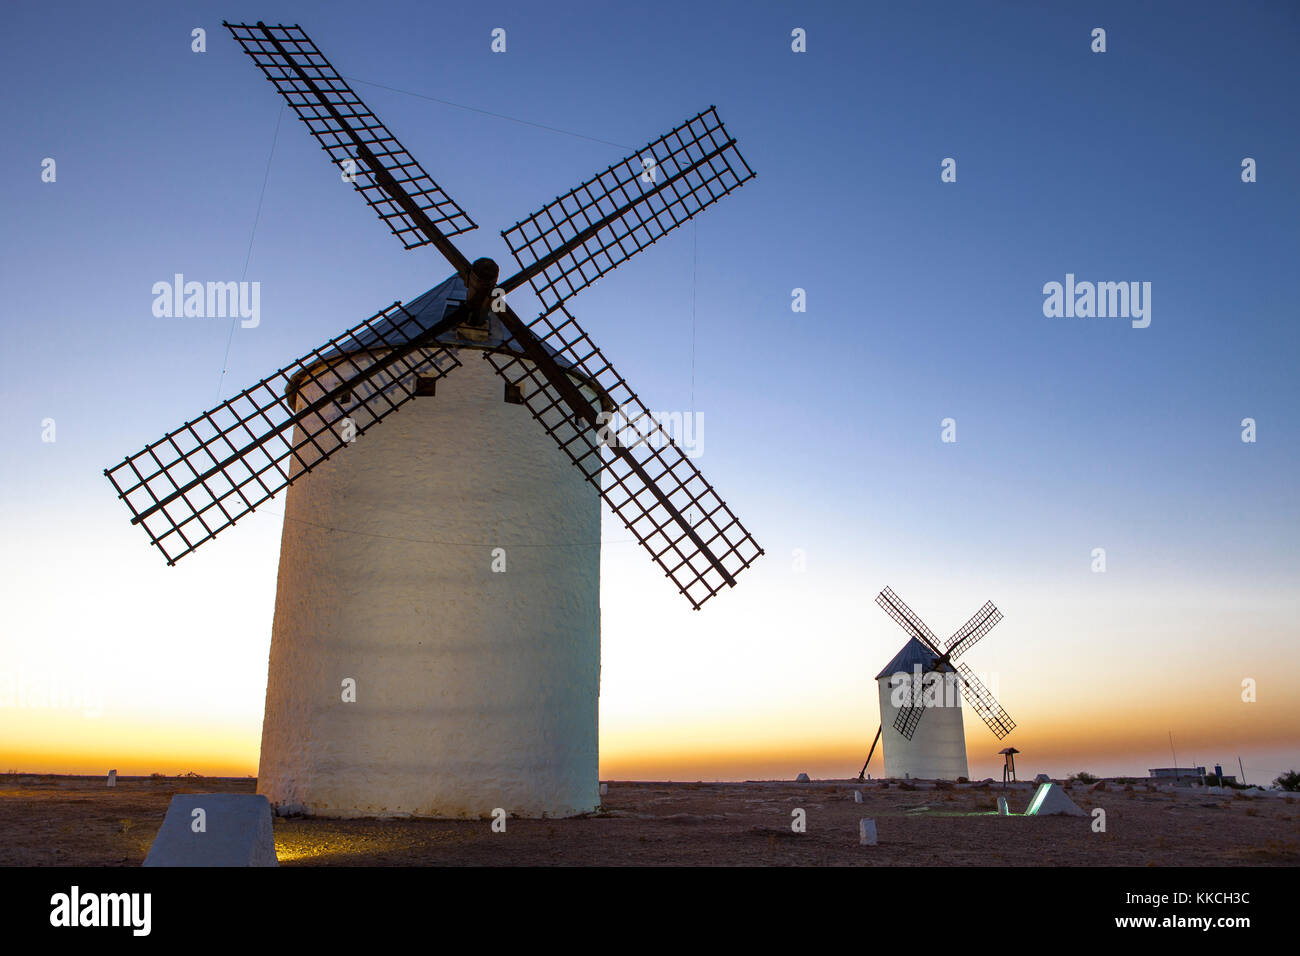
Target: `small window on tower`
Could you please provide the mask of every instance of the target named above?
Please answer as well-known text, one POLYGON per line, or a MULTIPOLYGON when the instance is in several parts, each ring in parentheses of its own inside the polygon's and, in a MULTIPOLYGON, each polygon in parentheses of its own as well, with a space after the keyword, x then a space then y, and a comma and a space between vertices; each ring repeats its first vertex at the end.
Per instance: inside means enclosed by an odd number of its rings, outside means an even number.
POLYGON ((524 404, 522 392, 519 385, 506 382, 505 387, 504 399, 505 403, 520 405, 524 404))
POLYGON ((427 396, 434 396, 436 393, 436 387, 437 377, 433 376, 417 376, 414 394, 416 397, 427 396))

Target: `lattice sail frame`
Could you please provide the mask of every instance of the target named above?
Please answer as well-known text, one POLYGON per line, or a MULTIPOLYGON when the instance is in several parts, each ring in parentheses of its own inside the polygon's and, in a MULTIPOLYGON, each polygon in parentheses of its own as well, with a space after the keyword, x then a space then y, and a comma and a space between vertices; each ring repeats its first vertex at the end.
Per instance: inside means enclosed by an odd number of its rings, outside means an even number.
POLYGON ((975 676, 965 662, 957 666, 960 674, 960 687, 967 701, 1000 741, 1015 728, 1016 724, 989 691, 975 676))
POLYGON ((928 627, 888 585, 876 597, 875 602, 908 633, 925 644, 937 655, 939 654, 938 638, 928 627))
POLYGON ((923 705, 913 705, 909 704, 899 709, 893 724, 895 730, 907 739, 911 739, 925 709, 923 705))
POLYGON ((577 293, 711 204, 738 188, 755 175, 739 152, 716 113, 716 108, 711 106, 631 156, 601 172, 501 234, 524 273, 537 269, 538 263, 568 245, 571 249, 528 278, 547 311, 553 310, 577 293), (575 246, 574 241, 585 234, 590 234, 575 246))
POLYGON ((946 650, 950 660, 954 660, 977 643, 1002 619, 1002 614, 991 602, 987 602, 947 641, 946 650))
POLYGON ((733 578, 764 553, 739 520, 563 306, 528 323, 528 329, 580 378, 595 385, 599 393, 599 428, 575 417, 561 395, 526 357, 490 352, 483 355, 506 381, 520 387, 525 406, 696 609, 727 585, 726 579, 626 462, 610 450, 610 444, 633 434, 636 440, 622 444, 646 471, 649 478, 691 524, 698 536, 733 578))
POLYGON ((374 174, 360 156, 354 139, 339 124, 340 117, 445 236, 454 236, 476 228, 476 224, 437 184, 349 86, 299 26, 267 26, 224 23, 228 30, 302 121, 341 171, 354 175, 353 185, 408 250, 431 243, 406 211, 377 182, 374 174), (321 104, 308 82, 319 90, 338 116, 321 104))
POLYGON ((104 472, 139 523, 171 565, 329 458, 414 397, 419 378, 441 379, 461 363, 452 353, 436 345, 412 350, 401 348, 427 328, 397 302, 176 430, 104 472))

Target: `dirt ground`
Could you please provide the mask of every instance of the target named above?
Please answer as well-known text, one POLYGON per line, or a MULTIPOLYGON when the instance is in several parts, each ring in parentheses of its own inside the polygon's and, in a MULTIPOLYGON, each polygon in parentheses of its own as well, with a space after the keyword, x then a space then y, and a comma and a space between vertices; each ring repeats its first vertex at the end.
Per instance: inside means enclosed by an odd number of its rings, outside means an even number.
MULTIPOLYGON (((920 783, 910 790, 853 781, 735 783, 610 783, 602 812, 571 820, 508 820, 505 834, 492 832, 489 821, 275 819, 277 852, 282 865, 407 866, 487 865, 775 865, 832 866, 963 865, 1049 866, 1148 865, 1300 865, 1300 824, 1296 797, 1216 795, 1194 790, 1149 790, 1145 784, 1108 784, 1104 792, 1078 786, 1067 791, 1084 810, 1105 809, 1106 831, 1093 833, 1091 817, 999 817, 993 813, 1001 786, 959 785, 947 790, 920 783), (858 843, 858 820, 875 818, 880 844, 866 848, 858 843), (806 833, 792 832, 795 808, 805 810, 806 833), (863 804, 854 803, 854 789, 863 791, 863 804)), ((173 794, 184 792, 255 792, 255 780, 223 778, 119 778, 116 788, 106 787, 104 778, 14 774, 0 776, 0 865, 139 866, 148 851, 173 794)), ((1013 814, 1025 811, 1033 791, 1032 784, 1006 791, 1013 814)))

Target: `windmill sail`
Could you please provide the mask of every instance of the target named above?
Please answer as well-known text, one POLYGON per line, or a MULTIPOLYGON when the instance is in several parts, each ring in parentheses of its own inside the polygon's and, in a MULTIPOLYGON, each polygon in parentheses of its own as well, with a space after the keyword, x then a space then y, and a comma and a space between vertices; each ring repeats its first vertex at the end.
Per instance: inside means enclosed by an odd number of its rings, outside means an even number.
POLYGON ((893 723, 894 729, 907 739, 911 739, 925 710, 924 705, 917 701, 899 708, 893 723))
POLYGON ((560 375, 550 374, 546 366, 516 355, 490 352, 484 355, 508 383, 518 386, 530 412, 696 609, 725 586, 734 585, 736 575, 764 553, 747 530, 563 306, 531 323, 525 331, 537 337, 543 348, 599 389, 602 408, 574 406, 560 375))
POLYGON ((946 652, 950 659, 955 659, 984 637, 1002 618, 1001 612, 990 602, 986 602, 975 615, 950 638, 946 646, 946 652))
POLYGON ((883 609, 910 635, 922 643, 937 656, 941 654, 938 645, 938 638, 919 617, 898 596, 890 587, 885 587, 875 599, 877 604, 883 609))
POLYGON ((593 282, 727 194, 735 190, 755 175, 739 152, 712 106, 642 149, 590 179, 502 233, 522 271, 504 287, 508 290, 527 279, 549 312, 593 282))
POLYGON ((432 324, 396 303, 104 471, 133 515, 171 565, 210 539, 324 461, 414 397, 420 378, 438 380, 461 363, 449 352, 435 344, 433 338, 462 318, 463 306, 432 324), (297 397, 309 391, 318 398, 297 397))
POLYGON ((999 740, 1008 735, 1015 727, 1015 723, 988 690, 976 677, 966 664, 959 664, 961 689, 968 702, 999 740))
POLYGON ((223 23, 298 116, 341 171, 351 177, 354 186, 382 220, 408 249, 436 242, 419 222, 422 212, 445 238, 477 228, 472 219, 445 193, 343 79, 300 26, 268 26, 260 22, 256 25, 223 23))

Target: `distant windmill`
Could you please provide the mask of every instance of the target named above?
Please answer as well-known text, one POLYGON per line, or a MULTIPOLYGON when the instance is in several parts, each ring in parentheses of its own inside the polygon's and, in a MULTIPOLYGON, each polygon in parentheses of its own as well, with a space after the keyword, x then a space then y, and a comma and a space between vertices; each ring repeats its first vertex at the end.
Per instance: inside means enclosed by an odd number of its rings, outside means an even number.
POLYGON ((1000 741, 1013 730, 1015 723, 964 662, 956 669, 949 663, 984 637, 1002 618, 1001 612, 989 601, 940 648, 938 638, 888 586, 876 597, 876 602, 910 635, 907 643, 877 676, 882 721, 858 779, 865 777, 866 768, 884 732, 885 777, 911 777, 925 779, 952 779, 969 776, 960 701, 944 699, 950 682, 957 683, 967 701, 1000 741), (901 707, 893 703, 899 674, 907 674, 901 707), (937 680, 929 674, 938 674, 938 701, 926 688, 937 680), (928 710, 936 712, 920 729, 921 719, 928 710))
POLYGON ((565 308, 567 299, 754 176, 711 107, 502 233, 521 270, 503 282, 492 259, 468 260, 448 238, 476 227, 366 106, 298 26, 224 24, 380 218, 408 249, 430 244, 449 261, 456 274, 407 305, 397 302, 105 472, 140 524, 171 565, 287 487, 258 786, 279 807, 324 815, 482 816, 499 807, 519 816, 570 815, 598 807, 597 752, 600 496, 696 610, 764 552, 565 308), (529 324, 517 317, 504 296, 528 282, 545 310, 529 324), (417 397, 413 409, 301 485, 298 481, 417 397))

